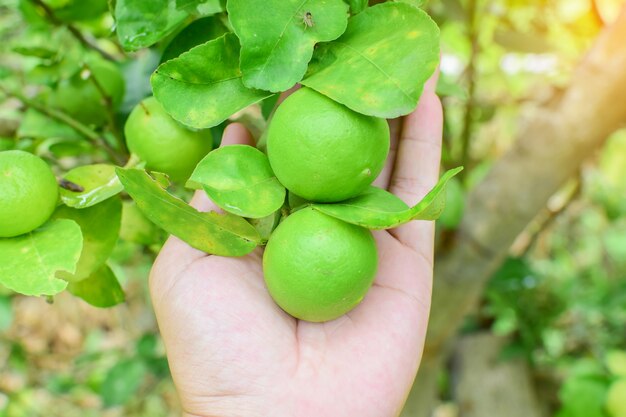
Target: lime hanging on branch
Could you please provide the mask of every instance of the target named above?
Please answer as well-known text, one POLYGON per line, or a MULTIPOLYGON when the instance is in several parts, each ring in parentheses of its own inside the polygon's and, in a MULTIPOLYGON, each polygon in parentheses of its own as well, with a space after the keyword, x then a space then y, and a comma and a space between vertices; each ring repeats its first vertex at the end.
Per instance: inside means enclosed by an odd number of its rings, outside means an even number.
POLYGON ((168 174, 174 181, 184 181, 190 176, 196 165, 212 148, 212 137, 210 131, 194 131, 187 128, 169 116, 153 96, 144 100, 132 110, 124 129, 129 150, 145 162, 148 169, 168 174))
MULTIPOLYGON (((265 246, 263 269, 268 292, 285 312, 299 319, 317 322, 332 320, 355 308, 365 297, 376 276, 378 253, 372 231, 399 227, 411 221, 437 219, 443 210, 447 183, 460 169, 449 170, 423 200, 411 206, 386 190, 372 185, 387 163, 390 150, 390 128, 386 119, 409 114, 416 108, 425 83, 435 71, 439 58, 439 29, 417 0, 392 1, 370 6, 362 0, 207 0, 118 0, 110 5, 121 49, 81 24, 86 37, 77 40, 76 50, 52 51, 46 43, 20 48, 41 75, 57 66, 64 69, 37 86, 20 84, 13 94, 25 108, 16 146, 49 157, 61 189, 47 162, 31 153, 16 151, 0 153, 0 239, 4 256, 0 265, 0 284, 29 295, 54 295, 69 286, 69 292, 96 306, 111 306, 125 299, 109 260, 119 240, 158 247, 160 234, 146 236, 146 221, 203 252, 216 256, 243 257, 265 246), (266 145, 253 146, 239 144, 212 149, 229 122, 250 122, 252 134, 266 145), (182 185, 205 194, 216 209, 203 213, 186 202, 191 192, 182 185), (72 153, 56 159, 48 150, 60 140, 71 146, 72 153), (123 201, 132 197, 136 215, 122 217, 123 201), (271 113, 278 97, 298 83, 299 87, 271 113), (56 235, 63 235, 63 245, 56 245, 56 235), (124 104, 136 105, 129 114, 124 104)), ((59 14, 57 23, 82 21, 106 13, 100 0, 92 7, 72 1, 49 7, 59 14)))

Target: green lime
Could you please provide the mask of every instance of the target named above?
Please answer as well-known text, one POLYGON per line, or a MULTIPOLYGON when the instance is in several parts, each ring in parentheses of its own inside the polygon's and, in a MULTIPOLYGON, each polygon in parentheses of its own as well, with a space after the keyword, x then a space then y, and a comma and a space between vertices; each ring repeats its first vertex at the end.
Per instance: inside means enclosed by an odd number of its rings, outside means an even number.
POLYGON ((349 224, 321 213, 311 208, 304 208, 288 216, 273 232, 266 247, 263 259, 264 276, 269 292, 277 304, 290 315, 303 320, 318 322, 333 320, 348 312, 362 300, 373 281, 377 267, 377 254, 376 245, 370 230, 349 224))
POLYGON ((32 231, 46 222, 53 212, 56 206, 58 197, 58 187, 55 177, 47 163, 40 158, 30 153, 18 150, 0 151, 0 237, 12 237, 32 231))
POLYGON ((325 202, 335 202, 356 196, 370 185, 382 170, 389 151, 389 128, 387 122, 383 119, 362 115, 309 88, 301 88, 289 97, 279 106, 272 119, 268 130, 267 143, 268 156, 272 167, 279 181, 292 192, 310 201, 325 202))
POLYGON ((62 81, 50 98, 50 106, 55 107, 86 124, 103 125, 108 119, 104 94, 111 99, 113 108, 117 109, 122 101, 125 89, 124 81, 121 73, 114 63, 100 59, 91 59, 86 62, 90 70, 84 70, 75 74, 70 78, 62 81))
POLYGON ((612 383, 607 394, 606 405, 606 409, 611 417, 626 417, 626 378, 622 378, 612 383))
POLYGON ((212 137, 210 130, 202 131, 193 131, 186 128, 169 116, 153 96, 144 100, 133 109, 125 125, 125 132, 127 144, 130 151, 138 156, 147 163, 147 168, 168 174, 175 181, 184 181, 189 177, 197 164, 212 148, 212 137))

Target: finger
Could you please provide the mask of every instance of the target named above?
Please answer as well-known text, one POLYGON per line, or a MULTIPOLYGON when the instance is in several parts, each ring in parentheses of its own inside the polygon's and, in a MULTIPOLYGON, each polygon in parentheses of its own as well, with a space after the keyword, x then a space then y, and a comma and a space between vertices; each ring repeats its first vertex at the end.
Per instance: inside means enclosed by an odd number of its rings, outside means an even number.
POLYGON ((390 179, 394 168, 397 151, 397 146, 402 128, 403 118, 396 118, 394 119, 389 119, 388 122, 390 130, 390 149, 383 169, 372 185, 385 189, 389 187, 390 179))
MULTIPOLYGON (((390 182, 390 191, 408 204, 413 205, 420 201, 437 182, 439 174, 443 125, 443 112, 441 103, 435 92, 438 73, 435 74, 426 85, 418 106, 416 110, 405 118, 399 143, 395 166, 390 182)), ((416 249, 427 249, 432 247, 432 238, 433 226, 431 222, 424 222, 416 221, 390 231, 401 242, 416 249)))
MULTIPOLYGON (((193 248, 183 241, 174 236, 170 236, 164 245, 155 263, 158 267, 171 269, 182 268, 194 261, 208 255, 204 252, 193 248)), ((237 144, 253 145, 253 140, 252 136, 245 126, 239 123, 232 123, 226 127, 224 132, 221 146, 227 146, 237 144)), ((198 189, 190 202, 191 206, 202 212, 215 211, 219 211, 218 207, 210 200, 204 191, 198 189)), ((171 271, 168 275, 178 271, 171 271)))
MULTIPOLYGON (((381 173, 374 182, 373 185, 386 189, 389 189, 390 182, 395 166, 397 155, 399 139, 402 132, 404 119, 403 117, 393 119, 389 119, 388 121, 390 129, 390 150, 384 167, 381 173)), ((427 82, 424 89, 426 91, 435 91, 440 69, 437 69, 435 74, 427 82)))

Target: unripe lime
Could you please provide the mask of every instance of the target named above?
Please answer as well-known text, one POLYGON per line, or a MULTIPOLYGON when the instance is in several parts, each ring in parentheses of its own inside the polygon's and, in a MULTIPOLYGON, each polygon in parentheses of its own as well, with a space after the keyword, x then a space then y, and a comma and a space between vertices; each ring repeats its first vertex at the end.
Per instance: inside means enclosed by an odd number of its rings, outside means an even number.
POLYGON ((20 235, 31 231, 42 225, 52 214, 56 206, 58 198, 58 187, 55 177, 47 163, 40 158, 30 153, 18 150, 0 151, 0 237, 11 237, 20 235))
POLYGON ((351 310, 362 300, 373 281, 377 267, 377 255, 376 244, 370 231, 323 214, 311 208, 304 208, 288 216, 271 235, 263 257, 264 276, 269 292, 277 304, 289 314, 299 319, 316 322, 328 321, 337 318, 351 310))
POLYGON ((174 181, 184 181, 189 177, 197 164, 212 148, 212 137, 209 131, 193 131, 188 129, 169 116, 153 96, 144 100, 133 109, 125 125, 125 132, 127 144, 130 151, 138 156, 147 163, 147 168, 168 174, 174 181))
POLYGON ((355 196, 366 189, 374 180, 383 168, 389 149, 389 128, 387 122, 383 119, 362 115, 309 88, 302 88, 289 97, 279 106, 272 119, 268 130, 267 143, 267 150, 270 163, 279 181, 290 191, 310 201, 327 202, 336 202, 355 196))

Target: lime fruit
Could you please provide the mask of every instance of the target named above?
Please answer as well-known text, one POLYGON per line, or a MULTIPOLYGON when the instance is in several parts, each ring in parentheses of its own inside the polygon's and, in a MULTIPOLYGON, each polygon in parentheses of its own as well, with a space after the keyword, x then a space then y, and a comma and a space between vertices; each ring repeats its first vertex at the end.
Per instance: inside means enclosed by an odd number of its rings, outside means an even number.
POLYGON ((607 394, 606 405, 606 409, 611 417, 626 417, 626 378, 622 378, 612 383, 607 394))
POLYGON ((160 104, 153 96, 144 100, 133 109, 125 125, 125 132, 128 149, 146 162, 148 169, 166 173, 175 181, 184 181, 189 177, 197 164, 212 148, 212 136, 209 130, 203 131, 193 131, 186 128, 168 115, 160 104))
POLYGON ((14 237, 32 231, 46 222, 53 212, 56 206, 58 197, 58 187, 55 177, 47 163, 40 158, 30 153, 18 150, 0 151, 0 237, 14 237))
POLYGON ((355 196, 366 189, 378 175, 382 169, 389 151, 389 128, 387 122, 383 119, 362 115, 309 88, 301 88, 285 100, 277 109, 268 128, 267 151, 271 166, 280 182, 292 192, 310 201, 325 202, 336 202, 355 196))
POLYGON ((271 235, 263 256, 263 266, 265 279, 269 292, 277 304, 289 314, 299 319, 315 322, 327 321, 337 318, 351 310, 362 300, 373 281, 377 267, 377 252, 375 242, 370 231, 328 216, 309 207, 297 211, 286 218, 271 235))
POLYGON ((125 86, 121 72, 114 63, 99 59, 91 59, 87 61, 88 69, 78 72, 68 79, 62 80, 50 98, 50 106, 57 108, 84 123, 90 125, 102 125, 108 121, 107 116, 105 95, 111 99, 113 109, 117 109, 120 105, 124 96, 125 86))

